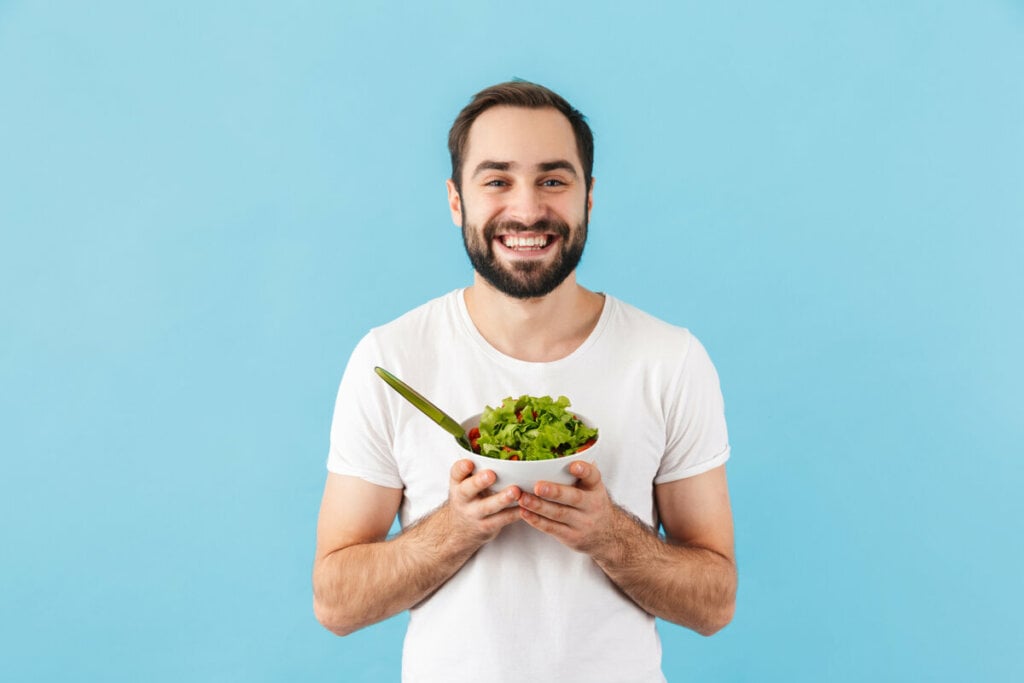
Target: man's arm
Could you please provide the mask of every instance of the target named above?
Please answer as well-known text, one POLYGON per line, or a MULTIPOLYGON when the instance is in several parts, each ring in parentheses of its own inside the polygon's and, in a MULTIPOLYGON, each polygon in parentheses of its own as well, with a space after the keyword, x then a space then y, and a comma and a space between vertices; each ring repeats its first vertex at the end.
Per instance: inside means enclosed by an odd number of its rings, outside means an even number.
POLYGON ((444 583, 485 543, 494 538, 504 526, 519 519, 517 508, 507 507, 520 495, 517 487, 511 487, 489 496, 483 493, 494 481, 494 473, 488 470, 473 474, 473 463, 468 460, 459 460, 451 469, 449 500, 439 508, 390 540, 385 539, 401 502, 402 490, 378 486, 354 477, 328 474, 319 517, 313 577, 314 611, 318 620, 335 634, 344 635, 387 618, 416 605, 444 583))
POLYGON ((572 472, 581 478, 574 487, 539 482, 533 495, 525 494, 519 499, 523 518, 534 527, 552 535, 571 548, 589 554, 616 585, 648 613, 710 636, 730 622, 734 613, 737 579, 733 546, 733 526, 724 465, 703 474, 654 487, 655 499, 666 539, 611 501, 595 466, 576 462, 572 472))

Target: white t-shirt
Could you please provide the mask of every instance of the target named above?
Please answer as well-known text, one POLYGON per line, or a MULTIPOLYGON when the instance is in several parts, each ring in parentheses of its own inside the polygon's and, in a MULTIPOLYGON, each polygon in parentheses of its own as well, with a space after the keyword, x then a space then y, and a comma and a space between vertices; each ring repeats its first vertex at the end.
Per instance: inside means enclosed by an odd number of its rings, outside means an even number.
MULTIPOLYGON (((702 345, 687 330, 672 326, 608 295, 592 335, 571 354, 557 361, 541 363, 518 361, 495 350, 479 333, 468 314, 462 290, 456 290, 367 333, 354 350, 340 385, 332 427, 328 470, 357 477, 381 486, 405 489, 399 519, 405 527, 447 501, 450 465, 465 455, 454 439, 388 387, 372 370, 378 365, 397 375, 459 421, 511 395, 565 396, 599 428, 601 444, 596 463, 612 499, 647 523, 655 524, 653 486, 702 473, 723 464, 730 455, 718 376, 702 345)), ((591 559, 518 520, 481 549, 444 585, 412 610, 403 653, 403 682, 416 683, 473 681, 662 682, 661 649, 654 618, 621 593, 591 559)))

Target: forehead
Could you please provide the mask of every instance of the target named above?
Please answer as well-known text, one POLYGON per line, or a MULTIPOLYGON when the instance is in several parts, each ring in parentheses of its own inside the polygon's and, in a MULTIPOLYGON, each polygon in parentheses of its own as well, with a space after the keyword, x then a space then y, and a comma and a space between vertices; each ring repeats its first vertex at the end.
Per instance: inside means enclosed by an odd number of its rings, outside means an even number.
POLYGON ((471 169, 484 160, 516 163, 530 168, 540 162, 562 159, 570 160, 582 175, 581 163, 572 126, 566 117, 554 108, 535 109, 507 106, 496 106, 482 112, 470 128, 464 163, 464 169, 471 169))

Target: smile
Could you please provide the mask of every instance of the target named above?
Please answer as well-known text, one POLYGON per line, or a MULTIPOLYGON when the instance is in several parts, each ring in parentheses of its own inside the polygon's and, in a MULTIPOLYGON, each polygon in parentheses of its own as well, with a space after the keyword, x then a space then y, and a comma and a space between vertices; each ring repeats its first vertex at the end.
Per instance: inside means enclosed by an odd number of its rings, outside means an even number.
POLYGON ((540 234, 507 234, 496 237, 506 248, 519 252, 526 251, 539 251, 545 249, 553 239, 554 235, 540 234))

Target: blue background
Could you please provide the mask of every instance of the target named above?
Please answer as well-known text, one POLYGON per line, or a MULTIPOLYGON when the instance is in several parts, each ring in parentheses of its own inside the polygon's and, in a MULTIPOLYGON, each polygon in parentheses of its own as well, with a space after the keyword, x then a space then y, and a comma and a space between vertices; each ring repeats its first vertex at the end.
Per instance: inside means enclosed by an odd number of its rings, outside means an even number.
POLYGON ((603 3, 555 3, 0 3, 0 680, 376 681, 397 679, 404 615, 338 640, 312 618, 309 580, 333 397, 348 354, 365 330, 470 280, 471 270, 445 204, 446 129, 474 91, 514 76, 542 82, 587 113, 597 137, 595 208, 580 280, 696 332, 720 370, 734 450, 730 468, 741 582, 736 620, 711 640, 663 623, 664 668, 671 681, 1021 681, 1024 399, 1024 4, 1010 1, 603 3))

